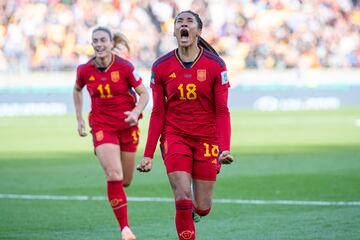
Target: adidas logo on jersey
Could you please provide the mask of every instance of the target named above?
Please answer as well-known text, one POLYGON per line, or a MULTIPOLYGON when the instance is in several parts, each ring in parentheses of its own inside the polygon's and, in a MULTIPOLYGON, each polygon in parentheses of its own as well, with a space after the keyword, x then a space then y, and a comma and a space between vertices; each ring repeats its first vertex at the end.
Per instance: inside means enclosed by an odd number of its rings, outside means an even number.
POLYGON ((176 75, 175 72, 174 72, 170 74, 169 77, 174 79, 175 77, 176 79, 176 75))
POLYGON ((89 78, 89 81, 94 81, 95 80, 94 76, 91 75, 89 78))

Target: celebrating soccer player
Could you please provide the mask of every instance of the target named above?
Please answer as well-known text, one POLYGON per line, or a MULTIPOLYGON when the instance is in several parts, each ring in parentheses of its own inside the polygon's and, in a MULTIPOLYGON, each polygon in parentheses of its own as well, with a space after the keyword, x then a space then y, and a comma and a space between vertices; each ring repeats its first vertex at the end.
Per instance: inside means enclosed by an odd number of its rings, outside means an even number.
POLYGON ((178 48, 159 58, 153 65, 152 70, 151 85, 154 103, 150 121, 148 136, 144 157, 137 167, 138 171, 145 172, 150 171, 152 167, 152 160, 160 134, 161 148, 168 176, 173 192, 175 200, 176 216, 175 221, 179 240, 195 239, 194 214, 205 216, 210 212, 213 192, 217 174, 221 164, 230 164, 233 160, 230 150, 230 116, 227 104, 229 83, 227 76, 226 65, 213 48, 200 36, 203 24, 198 14, 191 11, 183 11, 176 16, 174 26, 174 35, 177 41, 178 48))
POLYGON ((106 175, 107 181, 107 188, 108 198, 115 215, 119 223, 123 240, 132 240, 136 239, 130 228, 128 221, 127 204, 127 200, 124 188, 130 185, 134 171, 136 150, 139 142, 139 136, 138 121, 148 101, 148 94, 143 84, 141 78, 136 72, 132 64, 126 60, 118 56, 113 53, 114 49, 118 44, 122 44, 128 47, 126 40, 119 34, 113 34, 108 28, 102 27, 98 27, 92 31, 92 45, 96 55, 86 63, 78 67, 76 83, 73 92, 74 101, 78 126, 78 132, 81 137, 86 136, 85 127, 85 123, 82 117, 82 89, 86 85, 91 98, 91 111, 89 115, 89 119, 95 152, 100 161, 106 175), (136 96, 135 91, 139 96, 139 100, 136 105, 136 96))

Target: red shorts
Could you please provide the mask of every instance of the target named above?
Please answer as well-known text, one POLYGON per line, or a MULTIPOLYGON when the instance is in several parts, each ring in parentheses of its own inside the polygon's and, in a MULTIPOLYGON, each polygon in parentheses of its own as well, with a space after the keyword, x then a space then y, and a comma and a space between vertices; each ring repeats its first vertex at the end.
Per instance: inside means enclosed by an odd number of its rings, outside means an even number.
POLYGON ((92 128, 92 132, 94 148, 102 144, 109 143, 115 144, 120 146, 120 150, 122 151, 131 152, 136 152, 139 141, 139 130, 138 126, 131 126, 133 127, 129 128, 119 131, 114 131, 104 130, 100 128, 92 128))
POLYGON ((161 146, 164 162, 166 167, 167 173, 178 171, 184 171, 190 173, 193 178, 202 180, 215 181, 219 168, 219 164, 218 160, 219 150, 217 143, 213 140, 200 140, 196 138, 185 137, 169 134, 163 139, 161 146))

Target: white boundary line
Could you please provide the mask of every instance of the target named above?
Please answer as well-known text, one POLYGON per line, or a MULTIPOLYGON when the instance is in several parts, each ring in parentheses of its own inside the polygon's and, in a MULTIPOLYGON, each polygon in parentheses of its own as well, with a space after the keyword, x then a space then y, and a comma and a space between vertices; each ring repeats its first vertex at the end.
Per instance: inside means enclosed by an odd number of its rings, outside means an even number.
MULTIPOLYGON (((360 206, 360 201, 311 201, 289 200, 254 200, 220 199, 214 199, 212 202, 222 204, 236 204, 259 205, 284 205, 307 206, 360 206)), ((73 196, 59 195, 33 195, 11 194, 0 194, 0 199, 7 199, 30 200, 47 200, 70 201, 105 201, 108 199, 103 196, 87 196, 83 195, 78 196, 74 195, 73 196)), ((128 201, 133 202, 172 202, 175 201, 171 198, 142 197, 141 197, 127 197, 128 201)))

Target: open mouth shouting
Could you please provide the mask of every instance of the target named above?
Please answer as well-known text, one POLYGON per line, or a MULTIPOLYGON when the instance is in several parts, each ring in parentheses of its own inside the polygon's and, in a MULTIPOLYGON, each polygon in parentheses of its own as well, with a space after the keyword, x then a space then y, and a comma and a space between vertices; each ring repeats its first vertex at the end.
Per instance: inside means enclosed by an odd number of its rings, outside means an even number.
POLYGON ((185 43, 187 43, 189 40, 189 30, 187 28, 184 28, 180 29, 180 42, 185 43))

